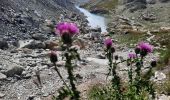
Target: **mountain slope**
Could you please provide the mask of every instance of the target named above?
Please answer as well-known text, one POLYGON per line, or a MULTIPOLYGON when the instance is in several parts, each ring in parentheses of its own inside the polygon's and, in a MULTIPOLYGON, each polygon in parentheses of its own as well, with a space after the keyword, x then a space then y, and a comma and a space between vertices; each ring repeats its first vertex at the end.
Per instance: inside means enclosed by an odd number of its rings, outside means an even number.
POLYGON ((10 41, 13 40, 26 39, 31 38, 32 33, 36 33, 47 34, 42 28, 42 26, 45 20, 48 19, 52 19, 56 20, 56 18, 58 18, 61 13, 67 12, 74 11, 73 5, 74 4, 69 1, 71 0, 0 0, 1 1, 0 6, 0 38, 4 40, 10 41))

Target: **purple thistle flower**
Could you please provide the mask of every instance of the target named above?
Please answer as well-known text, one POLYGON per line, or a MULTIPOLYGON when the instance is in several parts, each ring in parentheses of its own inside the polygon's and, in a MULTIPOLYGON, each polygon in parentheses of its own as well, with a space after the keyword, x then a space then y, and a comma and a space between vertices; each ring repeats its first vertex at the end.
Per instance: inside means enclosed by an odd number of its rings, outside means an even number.
POLYGON ((132 59, 136 58, 136 54, 134 53, 129 53, 128 56, 128 58, 132 59))
POLYGON ((59 32, 60 35, 63 35, 63 33, 68 32, 70 31, 68 31, 69 29, 69 24, 66 22, 62 22, 64 23, 59 23, 56 27, 56 28, 59 32))
POLYGON ((111 38, 107 38, 104 42, 104 43, 106 46, 107 47, 111 47, 113 43, 111 38))
POLYGON ((140 42, 137 47, 138 48, 141 50, 146 52, 147 53, 151 53, 153 50, 153 46, 148 43, 142 42, 140 42))
POLYGON ((59 35, 61 35, 61 36, 66 33, 68 33, 72 36, 78 34, 79 32, 79 30, 76 24, 73 23, 63 22, 61 23, 59 23, 56 27, 57 32, 58 30, 59 35))
POLYGON ((72 23, 70 23, 69 28, 69 32, 73 35, 75 35, 79 33, 79 30, 76 24, 72 23))

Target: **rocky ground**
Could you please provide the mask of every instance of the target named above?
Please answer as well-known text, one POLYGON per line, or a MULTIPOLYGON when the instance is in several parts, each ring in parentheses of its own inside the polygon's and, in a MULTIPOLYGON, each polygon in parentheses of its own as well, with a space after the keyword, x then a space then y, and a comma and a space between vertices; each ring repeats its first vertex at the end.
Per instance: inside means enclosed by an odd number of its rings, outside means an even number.
MULTIPOLYGON (((80 29, 81 33, 77 40, 74 44, 80 48, 79 52, 82 59, 81 61, 76 62, 77 67, 76 67, 74 72, 77 80, 77 85, 82 94, 83 100, 87 100, 86 93, 89 88, 94 85, 99 83, 103 84, 107 83, 106 78, 108 71, 107 67, 108 62, 104 55, 104 51, 103 40, 106 36, 96 29, 90 29, 87 25, 87 21, 84 16, 77 11, 72 7, 72 3, 70 3, 66 0, 67 4, 66 8, 62 1, 63 0, 48 0, 48 2, 44 0, 36 1, 32 0, 29 2, 20 0, 18 1, 6 0, 1 2, 0 21, 0 26, 2 27, 0 30, 0 37, 4 37, 0 42, 0 100, 51 100, 53 95, 57 95, 57 91, 63 84, 50 61, 48 55, 51 50, 56 50, 58 54, 59 58, 59 62, 57 62, 57 65, 66 82, 68 82, 67 73, 64 67, 65 61, 61 59, 61 49, 59 39, 60 38, 53 34, 53 30, 46 26, 53 24, 53 18, 56 23, 63 20, 77 23, 80 29), (18 9, 18 5, 23 5, 23 6, 18 9), (92 38, 97 38, 93 41, 92 38), (37 79, 40 75, 40 80, 37 79), (45 6, 48 9, 44 9, 45 6), (57 17, 57 20, 54 18, 57 17), (64 18, 62 17, 64 14, 64 18)), ((136 30, 140 26, 140 32, 147 32, 148 38, 147 36, 148 41, 153 39, 154 34, 150 33, 150 31, 142 29, 139 24, 128 18, 123 16, 119 16, 119 21, 115 21, 118 23, 123 23, 132 29, 136 30)), ((130 48, 126 45, 122 45, 118 44, 117 37, 113 37, 115 42, 114 44, 116 49, 115 55, 119 55, 119 60, 127 58, 128 53, 134 49, 130 48)), ((158 82, 158 83, 166 78, 165 74, 159 71, 158 70, 153 78, 154 81, 158 82)), ((122 80, 126 80, 126 77, 124 77, 127 73, 125 64, 120 64, 118 69, 119 73, 122 77, 122 80)), ((168 100, 170 97, 163 95, 158 95, 158 100, 168 100)), ((145 59, 151 59, 153 58, 158 59, 159 54, 151 54, 145 59)), ((120 29, 124 31, 120 32, 127 32, 127 31, 120 28, 122 24, 117 24, 117 28, 111 27, 111 29, 120 29)), ((149 60, 144 64, 149 65, 149 60)), ((135 43, 131 45, 135 48, 135 43)), ((147 68, 144 68, 143 71, 147 70, 147 68)), ((111 26, 115 26, 113 22, 111 26)), ((157 48, 160 48, 158 44, 157 48)))
MULTIPOLYGON (((15 50, 4 50, 6 51, 1 50, 0 53, 1 62, 0 69, 0 73, 1 75, 0 80, 1 84, 0 93, 0 98, 2 98, 2 100, 51 100, 51 95, 56 94, 58 89, 62 86, 62 82, 58 76, 51 63, 49 59, 48 54, 50 52, 49 49, 37 48, 28 48, 27 44, 28 45, 36 44, 37 43, 33 42, 25 41, 26 42, 21 42, 21 43, 23 47, 14 49, 15 50), (37 75, 39 75, 41 80, 39 81, 38 82, 37 75), (35 99, 30 99, 33 98, 35 99)), ((87 88, 81 87, 85 85, 91 84, 91 86, 97 82, 102 84, 107 82, 106 80, 106 76, 108 72, 108 65, 107 67, 108 62, 106 58, 102 55, 104 47, 101 41, 95 40, 97 41, 91 41, 88 35, 82 35, 78 38, 84 40, 85 39, 87 40, 82 41, 87 43, 86 47, 80 50, 79 52, 81 56, 82 60, 76 63, 77 65, 74 72, 76 76, 79 89, 83 93, 89 89, 87 88)), ((119 55, 120 59, 124 59, 127 58, 127 54, 131 51, 127 48, 125 48, 121 50, 119 46, 115 43, 116 51, 117 51, 115 55, 119 55)), ((57 50, 59 57, 60 61, 57 64, 61 73, 66 81, 68 83, 66 71, 64 67, 64 61, 61 60, 61 51, 57 50)), ((120 73, 118 73, 122 76, 122 80, 126 80, 125 74, 128 74, 124 71, 128 68, 123 64, 122 63, 118 69, 120 73)), ((157 56, 152 54, 146 59, 157 58, 157 56)), ((84 96, 83 100, 86 98, 85 94, 81 94, 84 96)), ((54 40, 57 40, 57 37, 53 37, 54 40)), ((42 44, 37 44, 41 47, 42 44)), ((161 80, 157 81, 163 80, 161 78, 157 78, 161 80)), ((57 41, 54 43, 59 44, 57 41)), ((148 63, 146 62, 146 64, 150 64, 148 63)))

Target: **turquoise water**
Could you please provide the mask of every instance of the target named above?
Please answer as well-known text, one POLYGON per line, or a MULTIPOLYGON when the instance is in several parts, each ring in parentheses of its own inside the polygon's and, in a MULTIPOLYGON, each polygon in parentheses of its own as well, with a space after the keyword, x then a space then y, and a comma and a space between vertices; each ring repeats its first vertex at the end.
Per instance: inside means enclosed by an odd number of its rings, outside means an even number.
POLYGON ((75 7, 82 12, 82 14, 83 12, 86 17, 87 15, 87 20, 89 21, 88 25, 92 27, 92 28, 101 27, 102 32, 107 32, 107 29, 106 31, 107 27, 106 18, 102 16, 90 13, 89 11, 83 8, 81 8, 78 6, 75 7))

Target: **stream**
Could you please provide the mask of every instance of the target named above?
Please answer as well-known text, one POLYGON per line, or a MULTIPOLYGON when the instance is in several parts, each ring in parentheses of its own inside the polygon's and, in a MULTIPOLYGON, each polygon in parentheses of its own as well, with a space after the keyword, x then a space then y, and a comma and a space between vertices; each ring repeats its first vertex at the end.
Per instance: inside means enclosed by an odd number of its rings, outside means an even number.
POLYGON ((98 15, 90 13, 89 11, 83 8, 78 7, 80 6, 75 6, 80 12, 84 13, 85 16, 87 16, 87 19, 89 23, 87 24, 93 28, 101 27, 101 31, 103 32, 107 32, 106 28, 107 30, 107 21, 105 17, 98 15))

